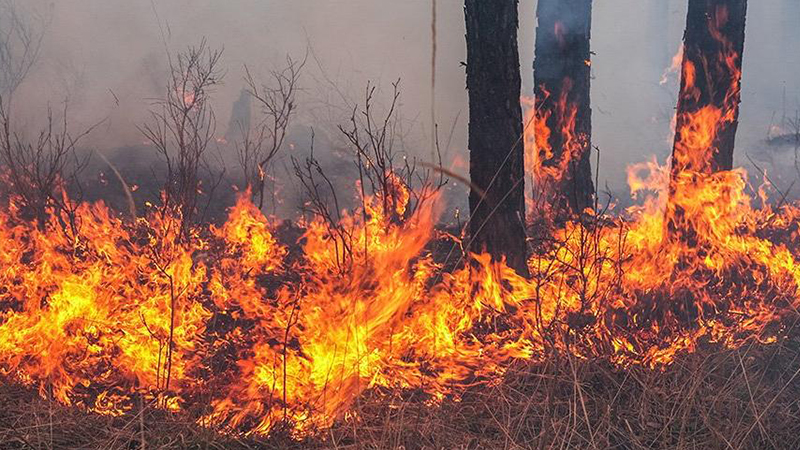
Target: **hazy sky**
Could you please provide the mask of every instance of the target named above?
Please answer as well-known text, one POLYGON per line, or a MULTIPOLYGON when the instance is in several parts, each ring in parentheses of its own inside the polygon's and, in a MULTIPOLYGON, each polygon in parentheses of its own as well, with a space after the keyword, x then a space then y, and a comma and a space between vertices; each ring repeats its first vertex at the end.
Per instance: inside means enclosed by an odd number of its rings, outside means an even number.
MULTIPOLYGON (((359 99, 368 79, 387 91, 392 81, 402 78, 402 113, 410 133, 406 146, 428 155, 430 93, 431 4, 429 0, 14 0, 19 6, 49 19, 39 63, 17 96, 21 116, 32 119, 44 104, 57 104, 68 98, 73 118, 86 124, 108 117, 106 124, 93 136, 95 146, 106 147, 143 141, 136 127, 144 121, 150 100, 163 92, 166 69, 166 52, 175 52, 205 37, 211 47, 224 47, 225 84, 216 93, 216 108, 222 135, 230 109, 242 86, 242 68, 245 63, 258 75, 279 64, 287 53, 301 59, 308 48, 311 55, 303 77, 302 113, 297 122, 333 133, 335 123, 344 119, 345 103, 359 99)), ((677 93, 677 81, 674 77, 664 86, 658 84, 662 73, 678 48, 685 19, 686 0, 595 0, 592 47, 594 55, 592 90, 594 144, 601 148, 601 184, 623 193, 625 165, 658 155, 661 160, 669 153, 669 123, 677 93)), ((771 122, 779 120, 784 110, 793 114, 800 106, 800 0, 759 0, 750 2, 745 45, 742 115, 737 160, 746 164, 745 153, 764 154, 762 141, 771 122)), ((448 157, 465 156, 467 118, 464 70, 460 64, 465 58, 462 0, 438 0, 437 119, 441 131, 456 127, 448 157)), ((520 1, 520 47, 524 94, 531 93, 536 0, 520 1)))

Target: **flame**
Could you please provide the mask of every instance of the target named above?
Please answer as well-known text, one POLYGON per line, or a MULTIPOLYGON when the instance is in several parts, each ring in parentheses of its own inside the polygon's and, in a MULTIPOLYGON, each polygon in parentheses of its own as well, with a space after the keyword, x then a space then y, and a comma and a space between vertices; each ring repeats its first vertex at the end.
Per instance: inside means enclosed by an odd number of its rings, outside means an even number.
MULTIPOLYGON (((733 199, 729 190, 721 189, 712 192, 707 190, 708 185, 720 183, 719 177, 728 177, 728 185, 742 184, 743 175, 736 172, 712 173, 720 168, 715 166, 715 157, 719 151, 717 144, 720 133, 737 119, 741 85, 740 55, 735 51, 733 43, 720 31, 730 18, 727 7, 719 4, 709 18, 709 35, 719 44, 720 50, 718 54, 699 53, 691 58, 685 53, 683 61, 681 95, 679 106, 680 110, 675 119, 676 127, 672 166, 671 191, 674 197, 693 195, 699 200, 703 199, 708 203, 713 203, 710 194, 719 195, 718 204, 733 199), (702 90, 698 83, 702 83, 706 93, 715 91, 724 92, 724 99, 703 104, 702 90), (710 73, 719 73, 721 79, 698 80, 698 63, 707 75, 712 68, 716 68, 710 73)), ((686 214, 685 208, 695 208, 696 204, 685 204, 677 198, 668 203, 667 212, 669 229, 691 242, 704 240, 709 229, 697 228, 702 225, 690 214, 686 214)), ((713 209, 718 205, 704 205, 713 209)))
MULTIPOLYGON (((629 167, 628 182, 639 203, 620 217, 589 215, 580 222, 565 222, 529 257, 529 280, 487 255, 473 254, 454 267, 437 262, 430 249, 434 240, 455 238, 435 230, 441 201, 433 193, 413 192, 396 174, 386 173, 384 194, 363 197, 359 209, 344 213, 337 224, 316 216, 301 224, 303 235, 297 242, 278 238, 279 227, 242 194, 222 225, 193 227, 189 239, 179 239, 180 212, 150 206, 145 216, 132 222, 122 221, 102 203, 79 205, 77 228, 64 227, 64 214, 54 210, 44 228, 23 220, 14 197, 0 213, 0 371, 10 379, 40 388, 42 395, 103 414, 119 415, 129 411, 139 395, 156 399, 164 409, 192 411, 199 423, 230 432, 266 433, 286 420, 299 436, 330 425, 338 419, 358 420, 348 409, 364 390, 420 389, 435 404, 467 384, 499 382, 512 360, 542 361, 557 352, 608 360, 621 367, 639 364, 658 368, 709 343, 733 348, 755 341, 771 344, 781 337, 783 324, 800 306, 800 248, 795 228, 800 212, 796 206, 754 208, 742 169, 713 173, 704 172, 718 129, 733 117, 730 110, 707 106, 688 116, 679 130, 678 173, 654 160, 629 167), (695 231, 694 243, 667 238, 666 221, 679 208, 683 225, 695 231), (412 206, 414 198, 432 199, 412 206)), ((564 162, 549 167, 546 117, 529 108, 525 139, 529 168, 541 176, 558 177, 564 162)), ((558 103, 559 129, 575 146, 574 113, 563 97, 558 103)), ((684 65, 684 77, 694 85, 692 65, 684 65)), ((739 89, 737 79, 727 89, 739 89)))
POLYGON ((102 203, 80 206, 80 234, 65 233, 56 217, 42 230, 20 219, 13 205, 0 215, 1 285, 0 366, 8 377, 39 387, 44 395, 104 414, 125 414, 137 394, 162 398, 165 409, 190 409, 201 398, 211 398, 209 408, 197 421, 232 431, 264 433, 288 419, 300 435, 332 424, 366 388, 422 388, 434 402, 458 393, 458 385, 477 380, 497 382, 512 359, 542 360, 555 350, 608 359, 621 366, 633 364, 662 365, 708 341, 734 347, 752 340, 771 342, 779 335, 781 319, 798 306, 800 275, 797 256, 787 245, 764 238, 764 230, 782 230, 800 217, 797 207, 753 209, 741 170, 712 174, 669 197, 669 169, 653 161, 631 167, 629 177, 634 194, 651 193, 624 218, 598 218, 597 223, 567 223, 552 233, 552 244, 538 250, 529 260, 530 280, 485 255, 470 255, 469 263, 450 271, 438 266, 426 248, 436 236, 437 201, 411 210, 399 183, 388 209, 379 195, 363 199, 363 209, 344 215, 338 229, 348 231, 346 242, 319 216, 306 223, 300 248, 292 250, 275 238, 275 225, 242 195, 223 225, 195 230, 191 241, 176 239, 178 214, 151 213, 131 224, 116 218, 102 203), (695 246, 664 238, 665 209, 677 203, 702 240, 695 246))
POLYGON ((562 50, 567 45, 565 36, 566 32, 566 26, 560 21, 556 21, 554 25, 554 29, 553 31, 559 46, 562 50))
POLYGON ((68 405, 74 402, 89 385, 123 387, 142 391, 180 389, 189 367, 188 356, 196 347, 195 337, 202 332, 209 314, 200 302, 195 301, 206 268, 192 264, 191 250, 173 245, 177 228, 171 216, 163 220, 155 216, 125 227, 101 204, 80 206, 81 236, 73 236, 63 233, 55 216, 43 232, 21 221, 13 208, 0 219, 4 252, 2 267, 3 304, 12 306, 4 310, 0 327, 0 359, 5 373, 19 376, 25 380, 39 380, 41 389, 68 405))
MULTIPOLYGON (((586 137, 576 132, 577 105, 569 102, 568 98, 574 82, 569 78, 565 78, 558 99, 553 110, 542 109, 537 101, 529 98, 523 98, 522 103, 525 108, 525 126, 524 137, 527 169, 529 173, 536 182, 543 185, 557 183, 563 180, 572 161, 578 159, 585 147, 586 137), (556 158, 550 142, 550 137, 553 132, 546 124, 553 113, 556 117, 557 129, 563 139, 564 154, 556 158)), ((544 90, 544 98, 550 97, 550 93, 544 90)))
POLYGON ((182 102, 181 105, 187 108, 192 108, 198 98, 198 93, 193 87, 189 87, 184 85, 177 85, 175 91, 176 89, 176 95, 178 100, 182 102))
POLYGON ((538 216, 550 218, 559 212, 554 206, 560 192, 570 188, 565 185, 574 162, 580 160, 588 149, 588 136, 576 130, 578 110, 578 105, 569 99, 573 86, 573 80, 566 76, 562 81, 557 100, 553 105, 547 100, 553 95, 543 85, 541 98, 532 99, 523 97, 521 101, 524 109, 524 134, 525 170, 532 187, 526 194, 526 206, 531 219, 538 216), (554 134, 559 138, 554 141, 561 144, 560 151, 554 150, 551 138, 554 134))

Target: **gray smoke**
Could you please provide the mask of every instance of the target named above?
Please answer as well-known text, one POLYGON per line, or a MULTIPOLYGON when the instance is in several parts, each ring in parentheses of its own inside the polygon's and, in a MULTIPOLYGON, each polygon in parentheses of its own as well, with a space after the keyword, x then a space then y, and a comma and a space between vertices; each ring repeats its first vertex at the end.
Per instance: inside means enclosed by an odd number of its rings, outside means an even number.
MULTIPOLYGON (((167 56, 206 37, 210 46, 225 49, 223 62, 227 72, 224 84, 214 93, 221 138, 230 130, 227 119, 244 120, 243 67, 246 63, 255 77, 281 65, 287 53, 298 59, 308 54, 295 126, 299 134, 313 126, 317 135, 326 135, 331 148, 316 151, 331 151, 343 144, 335 126, 346 121, 354 104, 362 99, 367 80, 381 87, 379 98, 388 103, 393 80, 402 79, 403 149, 429 160, 431 6, 428 0, 402 1, 378 0, 69 0, 7 0, 38 17, 48 17, 39 59, 16 93, 15 111, 21 123, 35 123, 45 107, 67 101, 76 128, 105 120, 91 138, 91 145, 98 150, 140 145, 144 141, 136 126, 143 123, 154 98, 162 97, 168 71, 167 56)), ((678 88, 675 76, 662 86, 659 82, 674 53, 678 50, 686 13, 686 0, 596 0, 592 27, 594 144, 601 148, 600 189, 607 185, 616 195, 625 196, 625 166, 657 156, 662 162, 670 152, 670 123, 678 88)), ((736 163, 747 166, 749 153, 774 172, 774 179, 789 180, 796 175, 790 168, 794 153, 764 143, 771 125, 780 125, 800 108, 800 3, 796 0, 759 0, 750 2, 745 46, 742 112, 736 163)), ((462 64, 465 59, 463 4, 460 0, 438 0, 437 120, 446 166, 465 174, 465 166, 452 161, 466 161, 467 100, 462 64)), ((520 1, 520 47, 524 93, 531 93, 536 0, 520 1)))

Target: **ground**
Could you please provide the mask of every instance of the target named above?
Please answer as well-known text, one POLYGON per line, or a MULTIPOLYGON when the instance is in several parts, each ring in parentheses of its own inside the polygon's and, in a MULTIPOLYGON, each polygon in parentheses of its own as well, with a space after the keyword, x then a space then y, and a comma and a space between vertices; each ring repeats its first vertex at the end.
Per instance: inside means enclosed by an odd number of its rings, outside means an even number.
POLYGON ((788 338, 774 344, 752 344, 736 350, 722 349, 707 343, 692 354, 683 355, 667 368, 616 367, 602 360, 583 360, 570 356, 555 356, 543 364, 514 363, 498 385, 488 386, 479 382, 463 389, 459 399, 449 398, 433 406, 421 392, 367 391, 333 427, 298 440, 279 429, 268 436, 234 436, 198 426, 191 418, 147 407, 121 417, 103 417, 47 401, 34 390, 4 382, 0 388, 0 448, 21 449, 98 448, 106 449, 173 448, 208 449, 268 449, 301 448, 330 449, 505 449, 545 448, 650 449, 800 449, 800 333, 790 333, 788 338))

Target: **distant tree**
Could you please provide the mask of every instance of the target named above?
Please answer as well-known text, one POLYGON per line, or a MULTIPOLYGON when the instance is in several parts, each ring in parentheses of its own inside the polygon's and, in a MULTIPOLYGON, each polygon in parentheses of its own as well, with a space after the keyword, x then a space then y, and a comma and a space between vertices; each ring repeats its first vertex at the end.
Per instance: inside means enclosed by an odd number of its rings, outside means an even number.
POLYGON ((229 143, 235 143, 244 138, 248 130, 250 130, 252 122, 252 98, 250 94, 246 89, 242 89, 237 100, 233 103, 227 129, 224 136, 225 141, 229 143))
POLYGON ((475 252, 488 252, 496 260, 505 258, 509 266, 521 274, 528 275, 524 220, 524 153, 522 139, 522 114, 520 102, 521 81, 517 40, 518 18, 518 0, 465 0, 467 55, 467 87, 469 95, 469 138, 471 190, 469 200, 471 215, 469 229, 471 236, 470 249, 475 252))
MULTIPOLYGON (((535 44, 534 83, 537 117, 544 121, 549 134, 541 139, 537 136, 537 142, 545 142, 551 154, 547 155, 544 148, 538 148, 540 164, 549 175, 539 180, 553 196, 552 200, 558 216, 581 213, 584 209, 593 205, 594 191, 590 161, 591 151, 591 113, 590 98, 591 56, 590 47, 592 0, 540 0, 537 7, 538 24, 535 44)), ((537 127, 537 132, 541 132, 543 128, 537 127)))

